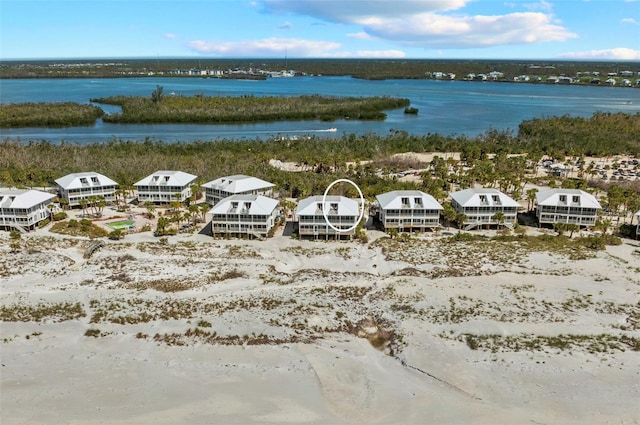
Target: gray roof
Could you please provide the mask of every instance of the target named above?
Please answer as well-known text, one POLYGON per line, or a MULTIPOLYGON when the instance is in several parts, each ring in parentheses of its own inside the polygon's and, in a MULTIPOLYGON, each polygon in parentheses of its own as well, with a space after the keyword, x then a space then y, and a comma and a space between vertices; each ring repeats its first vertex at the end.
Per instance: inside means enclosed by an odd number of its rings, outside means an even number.
POLYGON ((450 194, 451 198, 464 207, 497 206, 497 205, 505 207, 518 207, 520 206, 513 198, 494 188, 470 188, 455 192, 450 194), (493 201, 492 196, 497 196, 500 203, 498 204, 493 201), (481 201, 481 195, 486 196, 486 203, 481 201))
MULTIPOLYGON (((325 201, 324 208, 328 215, 333 213, 330 213, 331 204, 337 204, 338 209, 334 214, 342 216, 350 216, 359 217, 360 213, 360 209, 357 201, 343 196, 327 196, 325 201)), ((322 211, 317 207, 322 203, 323 195, 315 195, 299 201, 296 211, 296 215, 301 216, 311 216, 322 215, 322 211)))
POLYGON ((27 209, 43 203, 49 203, 55 196, 55 195, 37 190, 9 189, 2 188, 0 191, 0 207, 5 208, 12 208, 27 209))
POLYGON ((247 207, 245 214, 254 215, 271 215, 278 205, 278 201, 274 199, 260 195, 233 195, 223 199, 208 211, 211 214, 222 214, 237 213, 243 211, 247 207), (233 208, 234 203, 237 204, 235 208, 233 208))
POLYGON ((152 186, 156 185, 161 186, 172 186, 185 187, 192 183, 197 177, 197 176, 181 171, 174 171, 160 170, 146 177, 134 184, 134 186, 152 186))
POLYGON ((536 193, 536 201, 538 205, 547 206, 560 206, 564 205, 571 206, 579 206, 585 208, 590 208, 601 209, 601 206, 594 196, 584 191, 577 189, 563 189, 551 189, 540 191, 536 193), (567 197, 566 202, 560 202, 560 195, 564 195, 567 197), (578 196, 578 202, 573 201, 574 196, 578 196))
POLYGON ((275 185, 271 183, 258 178, 244 175, 234 175, 219 178, 215 180, 203 184, 202 187, 216 189, 230 193, 240 193, 271 188, 275 185))
POLYGON ((111 179, 97 172, 80 172, 78 173, 71 173, 55 180, 56 184, 66 190, 75 189, 85 187, 117 186, 118 184, 111 179), (93 182, 91 178, 95 178, 98 182, 93 182), (82 179, 86 179, 83 183, 82 179))
POLYGON ((415 190, 396 190, 381 194, 376 196, 378 203, 383 210, 392 209, 399 209, 408 208, 415 209, 417 208, 434 210, 432 209, 442 210, 443 208, 441 204, 432 196, 421 191, 415 190), (408 198, 409 203, 408 207, 402 204, 402 198, 408 198), (416 199, 421 199, 421 205, 416 205, 416 199))

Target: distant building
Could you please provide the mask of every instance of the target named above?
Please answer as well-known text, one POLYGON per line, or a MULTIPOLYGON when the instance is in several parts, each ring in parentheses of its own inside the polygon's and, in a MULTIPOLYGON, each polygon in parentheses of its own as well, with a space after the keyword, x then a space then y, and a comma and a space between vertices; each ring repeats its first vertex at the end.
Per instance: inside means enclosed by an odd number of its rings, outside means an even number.
POLYGON ((331 237, 338 239, 345 237, 350 238, 355 234, 355 228, 347 232, 338 232, 327 224, 327 221, 336 228, 341 230, 345 230, 355 226, 360 215, 360 208, 357 201, 341 196, 327 196, 325 202, 322 202, 324 196, 312 196, 299 201, 296 211, 296 215, 298 224, 298 233, 300 238, 304 237, 321 238, 327 239, 331 237), (326 221, 323 212, 326 212, 327 219, 326 221))
POLYGON ((48 206, 56 195, 36 190, 28 190, 0 188, 0 227, 6 230, 16 229, 21 231, 29 229, 34 229, 40 221, 47 219, 51 213, 48 206))
POLYGON ((115 202, 115 193, 118 188, 118 184, 110 178, 96 172, 80 172, 78 173, 72 173, 55 180, 60 198, 66 200, 68 205, 71 207, 80 205, 82 199, 86 200, 90 197, 104 197, 106 202, 115 202))
POLYGON ((170 203, 173 201, 178 201, 183 202, 192 195, 191 186, 198 176, 180 171, 157 171, 134 184, 138 194, 138 201, 143 203, 148 201, 154 203, 170 203))
POLYGON ((548 189, 536 193, 536 216, 540 224, 552 224, 559 223, 576 224, 580 226, 594 226, 597 219, 598 211, 602 209, 600 204, 593 195, 578 189, 548 189))
POLYGON ((224 198, 234 195, 246 194, 270 196, 273 192, 274 184, 258 178, 244 175, 234 175, 219 178, 215 180, 206 183, 201 186, 205 189, 206 202, 213 206, 224 198))
POLYGON ((233 195, 220 200, 209 212, 211 219, 213 236, 222 235, 255 237, 265 237, 274 226, 276 218, 278 214, 278 201, 261 195, 233 195))
POLYGON ((501 224, 511 228, 516 223, 517 215, 517 211, 519 204, 509 196, 493 188, 470 188, 460 191, 451 193, 451 202, 456 212, 465 214, 468 218, 464 221, 465 229, 467 230, 484 225, 494 225, 501 224), (496 212, 504 214, 504 219, 500 224, 495 217, 496 212))
POLYGON ((430 195, 418 190, 397 190, 381 194, 376 196, 376 201, 373 208, 377 218, 381 223, 385 230, 396 229, 399 231, 410 231, 417 230, 422 231, 439 227, 440 213, 443 208, 441 204, 430 195))

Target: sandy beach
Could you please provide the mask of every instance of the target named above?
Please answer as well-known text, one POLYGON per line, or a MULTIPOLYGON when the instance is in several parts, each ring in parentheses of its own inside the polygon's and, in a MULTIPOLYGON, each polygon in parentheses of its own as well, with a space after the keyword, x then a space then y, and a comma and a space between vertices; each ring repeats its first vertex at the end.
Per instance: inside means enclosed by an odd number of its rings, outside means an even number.
POLYGON ((177 235, 164 244, 147 232, 109 242, 89 259, 82 256, 90 241, 40 231, 24 236, 22 251, 10 253, 8 233, 0 233, 1 347, 0 417, 2 424, 272 424, 295 423, 326 424, 380 423, 631 424, 640 422, 640 363, 639 359, 640 243, 631 240, 580 256, 564 251, 550 252, 473 242, 448 243, 431 232, 402 243, 384 239, 383 233, 370 232, 370 243, 297 241, 280 235, 264 241, 215 240, 203 235, 177 235))

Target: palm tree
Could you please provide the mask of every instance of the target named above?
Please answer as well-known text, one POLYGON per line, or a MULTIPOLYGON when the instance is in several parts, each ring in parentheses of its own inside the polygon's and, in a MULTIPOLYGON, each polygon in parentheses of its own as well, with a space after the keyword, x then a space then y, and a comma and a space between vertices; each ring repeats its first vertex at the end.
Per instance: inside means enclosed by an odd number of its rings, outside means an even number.
POLYGON ((453 207, 449 202, 448 202, 443 205, 443 216, 445 219, 447 223, 447 229, 449 229, 449 227, 452 221, 456 220, 457 215, 456 211, 453 207))
POLYGON ((207 212, 211 209, 210 205, 205 202, 204 202, 200 204, 199 205, 200 212, 202 216, 202 221, 205 222, 206 220, 206 216, 207 212))
POLYGON ((492 218, 498 225, 498 229, 503 224, 506 218, 505 214, 502 212, 496 212, 492 217, 492 218))
POLYGON ((86 210, 88 203, 87 199, 83 198, 81 198, 78 203, 82 209, 83 216, 87 215, 86 214, 86 210))
POLYGON ((536 188, 532 188, 527 191, 528 209, 528 211, 532 211, 536 199, 536 195, 538 191, 538 189, 536 188))
POLYGON ((468 218, 469 217, 465 214, 461 212, 459 213, 457 213, 456 216, 455 220, 457 224, 458 228, 458 230, 461 230, 463 227, 465 222, 468 218))

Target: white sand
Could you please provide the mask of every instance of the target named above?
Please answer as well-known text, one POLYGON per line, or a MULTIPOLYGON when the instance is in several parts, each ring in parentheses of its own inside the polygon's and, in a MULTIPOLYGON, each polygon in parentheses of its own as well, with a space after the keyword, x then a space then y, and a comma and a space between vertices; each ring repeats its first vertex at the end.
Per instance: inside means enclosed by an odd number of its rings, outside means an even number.
POLYGON ((171 237, 166 247, 147 233, 127 236, 122 242, 111 242, 86 261, 81 254, 88 241, 72 240, 40 231, 25 237, 38 253, 9 253, 8 234, 0 234, 0 300, 5 312, 26 305, 78 302, 87 316, 62 322, 54 312, 37 321, 1 321, 0 416, 1 424, 235 424, 325 424, 390 423, 627 424, 640 423, 640 351, 612 349, 602 353, 582 345, 569 348, 471 350, 461 334, 505 336, 608 335, 639 338, 640 243, 628 240, 588 259, 572 260, 565 255, 546 253, 492 255, 500 248, 481 252, 466 244, 443 247, 430 236, 395 251, 395 260, 386 260, 380 249, 352 243, 296 241, 280 236, 264 241, 221 241, 197 235, 171 237), (227 338, 248 336, 243 344, 229 345, 183 334, 203 320, 212 325, 197 328, 227 338), (402 336, 390 348, 378 350, 364 337, 385 330, 402 336), (160 281, 179 281, 189 289, 169 293, 144 288, 160 281), (155 316, 148 322, 119 324, 116 317, 140 318, 143 312, 155 316), (265 334, 274 343, 249 345, 253 335, 265 334), (154 340, 153 335, 174 334, 179 345, 154 340), (345 326, 369 319, 357 332, 345 326), (83 336, 88 329, 99 329, 100 337, 83 336), (225 273, 236 270, 235 278, 221 279, 225 273), (95 316, 101 310, 108 315, 101 319, 95 316), (459 275, 446 277, 454 267, 459 275))

